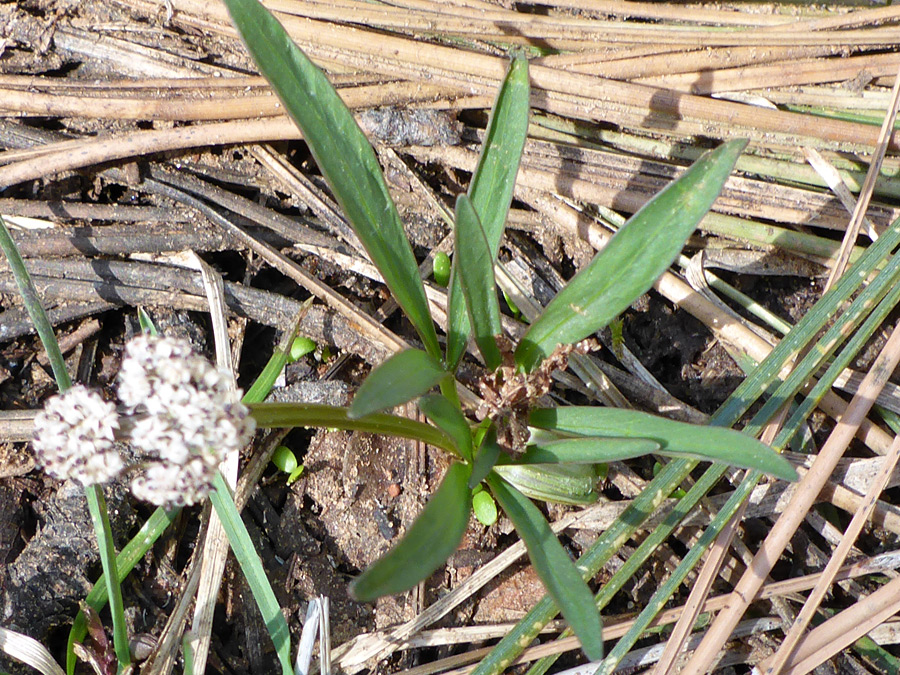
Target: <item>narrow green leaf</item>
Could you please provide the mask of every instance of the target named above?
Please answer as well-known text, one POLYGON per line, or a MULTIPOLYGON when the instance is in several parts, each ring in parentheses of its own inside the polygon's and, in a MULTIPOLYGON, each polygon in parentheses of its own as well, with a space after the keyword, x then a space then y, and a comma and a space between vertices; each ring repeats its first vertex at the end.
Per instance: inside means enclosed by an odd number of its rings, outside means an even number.
MULTIPOLYGON (((496 259, 500 241, 505 225, 528 128, 530 90, 527 59, 517 57, 512 62, 499 92, 488 123, 480 159, 472 178, 468 194, 479 217, 490 248, 492 260, 496 259)), ((446 363, 449 370, 454 370, 465 352, 470 326, 460 281, 455 273, 451 277, 448 304, 448 330, 446 354, 446 363)))
POLYGON ((501 364, 502 359, 495 338, 501 334, 500 312, 493 269, 494 257, 477 214, 469 198, 461 193, 456 200, 456 219, 454 235, 454 244, 456 260, 456 276, 461 284, 470 323, 474 328, 475 340, 490 371, 496 370, 501 364))
POLYGON ((457 407, 452 404, 446 397, 440 394, 430 394, 420 398, 418 402, 419 407, 429 420, 453 439, 462 459, 471 462, 473 457, 473 447, 472 432, 468 422, 457 407))
POLYGON ((359 388, 348 411, 348 417, 355 419, 403 404, 426 393, 443 379, 447 374, 440 363, 426 352, 415 349, 409 349, 394 354, 373 370, 359 388))
POLYGON ((290 328, 282 337, 262 371, 245 394, 242 400, 245 404, 262 402, 268 396, 275 382, 289 360, 294 340, 300 325, 312 304, 314 298, 311 297, 304 301, 294 317, 290 328))
MULTIPOLYGON (((137 563, 154 544, 161 535, 174 521, 182 509, 178 508, 168 511, 157 508, 136 534, 123 548, 116 558, 116 573, 120 584, 137 563)), ((74 675, 77 659, 73 648, 74 644, 82 641, 87 634, 87 625, 84 613, 79 611, 70 630, 66 650, 66 671, 68 675, 74 675)), ((108 596, 105 575, 101 575, 85 599, 85 603, 99 613, 107 603, 108 596)))
POLYGON ((678 178, 635 213, 587 266, 551 301, 520 342, 515 354, 516 362, 523 371, 531 371, 559 345, 577 342, 600 330, 650 288, 680 252, 686 240, 713 205, 747 142, 739 139, 726 143, 703 156, 678 178))
POLYGON ((503 510, 509 517, 526 546, 532 563, 548 592, 581 642, 584 653, 591 660, 599 660, 603 655, 603 646, 601 620, 591 592, 579 572, 538 509, 529 499, 513 488, 494 472, 487 477, 488 485, 503 510))
POLYGON ((484 436, 481 444, 476 454, 473 464, 472 473, 469 479, 469 488, 471 489, 480 484, 487 476, 494 467, 498 460, 501 454, 501 450, 500 446, 497 442, 497 435, 496 428, 492 425, 484 436))
POLYGON ((12 272, 27 312, 44 347, 59 391, 63 393, 72 386, 59 345, 51 324, 44 310, 39 296, 18 249, 1 215, 0 218, 0 248, 5 256, 12 272))
POLYGON ((117 672, 121 673, 129 668, 131 661, 127 625, 124 615, 124 607, 120 584, 117 572, 116 555, 109 518, 109 514, 102 486, 95 484, 84 486, 90 515, 95 529, 107 592, 107 597, 113 622, 114 651, 118 662, 117 672))
POLYGON ((441 429, 411 419, 383 413, 376 413, 357 419, 349 417, 347 408, 319 404, 299 403, 259 403, 249 405, 253 417, 260 428, 320 427, 359 431, 375 434, 402 437, 420 441, 453 452, 457 450, 454 440, 441 429))
POLYGON ((638 438, 594 437, 562 437, 549 433, 536 434, 539 430, 535 429, 526 450, 516 461, 521 464, 590 464, 624 460, 658 452, 661 447, 660 443, 653 440, 638 438))
POLYGON ((373 150, 351 113, 325 76, 292 41, 279 22, 256 0, 224 0, 232 18, 260 71, 274 88, 289 114, 301 131, 323 175, 357 235, 396 299, 418 332, 427 351, 438 359, 441 353, 416 261, 373 150))
POLYGON ((406 591, 428 577, 444 563, 459 545, 467 526, 471 509, 471 492, 467 485, 469 466, 455 462, 448 470, 440 486, 402 539, 390 551, 364 571, 350 586, 351 595, 359 601, 371 601, 383 596, 406 591))
POLYGON ((294 675, 290 653, 290 636, 288 626, 249 534, 236 508, 229 488, 221 474, 217 472, 214 481, 214 488, 210 493, 210 499, 226 533, 228 540, 256 602, 273 643, 282 668, 282 675, 294 675))
POLYGON ((797 474, 789 462, 766 445, 745 434, 721 427, 703 426, 674 421, 637 411, 603 407, 568 406, 559 408, 539 409, 532 411, 529 421, 532 426, 561 433, 582 436, 637 438, 655 440, 660 445, 659 454, 685 458, 727 463, 739 467, 759 470, 788 481, 797 481, 797 474))

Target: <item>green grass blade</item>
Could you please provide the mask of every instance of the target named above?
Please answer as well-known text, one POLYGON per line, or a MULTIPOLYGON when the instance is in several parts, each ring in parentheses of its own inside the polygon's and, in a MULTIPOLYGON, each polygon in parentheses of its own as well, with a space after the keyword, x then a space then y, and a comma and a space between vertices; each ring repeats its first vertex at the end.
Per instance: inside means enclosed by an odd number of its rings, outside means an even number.
MULTIPOLYGON (((887 285, 890 291, 854 333, 842 351, 836 357, 773 442, 774 448, 783 448, 814 408, 816 404, 831 387, 838 376, 853 360, 900 299, 900 286, 891 282, 900 266, 900 260, 895 256, 879 277, 864 290, 849 309, 842 314, 838 322, 819 340, 819 344, 829 343, 832 330, 840 332, 843 321, 851 321, 859 305, 871 306, 870 295, 878 293, 876 286, 887 285)), ((763 474, 757 471, 747 475, 670 576, 654 594, 630 628, 607 657, 600 672, 613 672, 620 661, 651 624, 656 615, 664 606, 699 562, 708 547, 712 543, 759 482, 763 474)), ((697 501, 716 484, 724 471, 713 468, 707 471, 689 492, 685 499, 692 498, 697 501)), ((788 396, 780 391, 793 391, 792 376, 781 384, 771 400, 784 399, 788 396)), ((754 417, 750 424, 758 427, 773 414, 764 407, 754 417)), ((820 363, 805 365, 801 363, 797 367, 804 372, 815 370, 820 363)), ((823 361, 830 353, 830 349, 818 353, 823 361)), ((639 555, 637 550, 632 557, 639 555)))
POLYGON ((250 588, 275 647, 277 655, 282 667, 283 675, 293 675, 293 671, 290 653, 290 637, 288 626, 248 532, 236 508, 229 487, 218 471, 214 480, 214 488, 210 494, 210 499, 222 524, 232 549, 250 588))
POLYGON ((101 485, 87 485, 85 489, 89 511, 94 527, 98 542, 99 553, 102 565, 110 610, 113 621, 113 643, 118 665, 117 672, 122 673, 129 667, 131 660, 128 634, 124 614, 124 607, 116 565, 116 555, 105 497, 101 485))
POLYGON ((516 464, 590 464, 624 460, 658 452, 662 446, 654 440, 635 438, 596 437, 562 438, 552 435, 541 435, 532 439, 523 454, 516 460, 516 464))
POLYGON ((526 372, 532 370, 559 345, 578 342, 604 327, 652 286, 680 252, 685 241, 714 203, 746 144, 745 140, 739 139, 726 143, 706 154, 631 217, 585 269, 579 272, 547 306, 541 316, 533 323, 516 350, 516 363, 526 372))
POLYGON ((310 298, 303 302, 294 319, 290 330, 285 333, 261 372, 242 399, 245 404, 262 402, 267 397, 280 373, 281 373, 289 359, 291 347, 300 325, 312 304, 314 298, 310 298))
MULTIPOLYGON (((470 185, 468 195, 480 220, 491 251, 491 260, 496 259, 500 241, 505 225, 528 128, 530 90, 527 59, 517 57, 512 62, 494 104, 486 132, 481 155, 470 185)), ((448 304, 448 330, 446 354, 446 363, 449 370, 454 370, 465 351, 468 337, 471 328, 459 279, 455 273, 451 277, 448 304)))
POLYGON ((456 219, 454 235, 454 247, 456 259, 455 277, 459 279, 465 299, 470 325, 474 328, 475 340, 489 370, 494 372, 501 364, 502 359, 495 338, 501 334, 500 310, 494 276, 494 257, 477 214, 469 198, 464 194, 458 196, 456 203, 456 219))
POLYGON ((441 351, 414 255, 404 232, 395 204, 391 198, 373 149, 346 106, 325 76, 292 41, 279 22, 256 0, 225 0, 228 10, 250 53, 264 77, 271 83, 289 114, 301 131, 322 173, 357 235, 396 299, 418 332, 426 350, 436 358, 441 358, 441 351))
POLYGON ((440 382, 447 374, 440 362, 427 353, 417 349, 407 349, 391 356, 374 369, 364 381, 357 392, 347 414, 350 419, 358 419, 368 415, 403 404, 426 393, 440 382))
POLYGON ((404 536, 390 551, 369 567, 351 583, 350 592, 358 601, 372 601, 382 596, 404 592, 427 578, 443 564, 459 545, 467 526, 471 509, 471 493, 468 487, 469 467, 455 462, 448 470, 441 484, 404 536))
POLYGON ((430 421, 454 440, 461 457, 468 462, 472 462, 473 454, 473 445, 472 432, 468 422, 457 407, 441 394, 430 394, 420 398, 418 402, 419 407, 430 421))
POLYGON ((71 380, 65 367, 65 363, 52 327, 44 311, 36 289, 28 273, 23 260, 7 228, 4 220, 0 216, 0 246, 7 260, 29 316, 46 351, 59 391, 63 392, 71 387, 71 380))
POLYGON ((709 461, 722 462, 744 468, 757 469, 789 481, 797 481, 797 474, 789 462, 766 445, 747 435, 721 427, 708 427, 679 422, 637 411, 607 407, 568 406, 559 408, 537 409, 530 414, 530 425, 563 434, 583 436, 651 439, 660 444, 659 454, 709 461))
MULTIPOLYGON (((174 521, 181 509, 174 509, 168 512, 161 508, 157 508, 136 534, 123 548, 116 558, 116 573, 120 583, 124 580, 138 562, 154 544, 162 534, 174 521)), ((66 671, 68 675, 74 675, 77 660, 73 648, 74 644, 82 641, 87 634, 87 624, 83 612, 79 611, 70 630, 67 642, 66 659, 66 671)), ((106 604, 108 597, 105 575, 101 575, 85 599, 85 603, 99 613, 106 604)))
POLYGON ((532 563, 549 594, 581 642, 583 651, 590 660, 599 660, 603 654, 602 625, 592 594, 578 570, 538 509, 529 499, 513 488, 494 472, 487 477, 487 482, 494 496, 515 527, 527 549, 532 563))
POLYGON ((294 403, 258 403, 249 405, 251 413, 260 428, 321 427, 360 431, 376 434, 402 437, 420 441, 456 454, 457 450, 453 438, 440 429, 418 421, 383 413, 375 413, 359 419, 349 418, 347 408, 318 404, 294 403))

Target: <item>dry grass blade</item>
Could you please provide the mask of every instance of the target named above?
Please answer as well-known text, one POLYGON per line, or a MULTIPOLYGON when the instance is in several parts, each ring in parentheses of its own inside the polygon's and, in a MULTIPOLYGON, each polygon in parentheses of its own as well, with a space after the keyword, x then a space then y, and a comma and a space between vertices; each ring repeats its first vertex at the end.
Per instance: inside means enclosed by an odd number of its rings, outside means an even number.
POLYGON ((897 613, 900 609, 900 577, 896 577, 876 591, 846 610, 833 617, 813 630, 797 645, 797 649, 786 665, 785 675, 802 675, 809 672, 897 613))
POLYGON ((891 473, 900 458, 900 437, 896 437, 890 453, 884 457, 882 469, 872 482, 862 506, 854 515, 844 534, 840 544, 833 553, 819 581, 809 596, 800 613, 774 656, 759 665, 760 671, 766 675, 779 675, 794 652, 799 640, 825 596, 834 582, 834 577, 872 513, 877 499, 885 488, 891 473))
POLYGON ((851 249, 855 242, 868 207, 892 133, 900 104, 900 71, 898 71, 891 96, 891 105, 885 116, 879 135, 878 143, 851 219, 844 236, 840 253, 831 270, 826 285, 826 290, 832 287, 834 283, 844 272, 849 262, 851 249))
MULTIPOLYGON (((202 548, 199 580, 192 624, 190 631, 195 670, 200 673, 205 670, 210 647, 214 612, 229 550, 229 543, 217 513, 211 509, 202 548)), ((223 279, 207 262, 194 255, 200 269, 209 305, 214 331, 217 367, 231 373, 233 383, 234 375, 227 325, 223 279)), ((236 453, 232 453, 222 463, 221 472, 232 489, 237 483, 239 458, 236 453)))
POLYGON ((709 669, 716 655, 745 611, 811 506, 874 402, 874 397, 900 362, 900 331, 895 329, 863 383, 858 393, 852 400, 807 474, 802 479, 789 506, 777 521, 732 594, 733 602, 728 608, 719 614, 683 672, 700 675, 709 669))
MULTIPOLYGON (((698 576, 685 606, 685 610, 673 629, 654 671, 654 675, 667 675, 672 672, 679 654, 684 648, 703 605, 710 592, 723 563, 746 512, 749 501, 745 501, 717 537, 698 576)), ((763 443, 772 444, 787 415, 788 407, 784 406, 772 421, 768 423, 760 439, 763 443)))

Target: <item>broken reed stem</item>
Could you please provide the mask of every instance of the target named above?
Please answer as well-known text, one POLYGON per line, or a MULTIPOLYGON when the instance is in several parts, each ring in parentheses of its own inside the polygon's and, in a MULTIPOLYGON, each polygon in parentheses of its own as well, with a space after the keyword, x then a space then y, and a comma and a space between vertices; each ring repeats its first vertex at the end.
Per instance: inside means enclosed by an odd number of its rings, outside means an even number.
POLYGON ((900 325, 895 325, 894 331, 864 380, 859 391, 851 401, 808 472, 801 480, 788 506, 776 522, 757 554, 731 595, 733 602, 719 614, 697 650, 682 672, 686 675, 701 675, 707 672, 719 651, 753 599, 796 530, 801 524, 874 402, 876 396, 900 361, 900 325))
POLYGON ((896 436, 891 451, 884 459, 879 474, 874 478, 863 502, 854 515, 839 545, 833 553, 823 573, 775 655, 759 666, 759 670, 766 675, 779 675, 794 651, 802 635, 833 583, 836 574, 872 513, 879 495, 885 488, 896 464, 900 458, 900 436, 896 436))
POLYGON ((840 253, 831 270, 825 287, 825 291, 831 288, 836 281, 844 272, 849 263, 850 255, 856 240, 870 202, 892 132, 900 103, 900 69, 898 71, 892 91, 891 105, 884 119, 879 135, 877 145, 851 219, 843 238, 840 253))

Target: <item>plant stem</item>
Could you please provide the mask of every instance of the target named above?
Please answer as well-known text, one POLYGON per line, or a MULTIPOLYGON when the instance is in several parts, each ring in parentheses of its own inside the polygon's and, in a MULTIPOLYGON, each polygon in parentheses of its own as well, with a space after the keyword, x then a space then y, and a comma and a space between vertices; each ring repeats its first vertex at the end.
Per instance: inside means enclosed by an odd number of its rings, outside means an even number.
POLYGON ((116 571, 116 555, 111 530, 106 502, 102 488, 98 485, 90 485, 85 488, 88 505, 97 538, 101 562, 103 567, 113 624, 114 649, 118 660, 118 673, 123 673, 130 664, 131 660, 124 614, 124 607, 116 571))
MULTIPOLYGON (((122 581, 174 520, 180 512, 180 508, 168 511, 158 507, 141 529, 123 548, 116 559, 118 583, 122 581)), ((66 670, 69 675, 73 675, 75 671, 76 659, 73 648, 74 644, 82 641, 87 633, 86 620, 83 612, 79 612, 76 616, 69 634, 66 655, 66 670)), ((96 583, 84 602, 98 612, 107 604, 108 596, 105 573, 96 583)))

